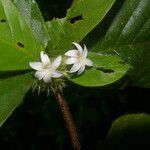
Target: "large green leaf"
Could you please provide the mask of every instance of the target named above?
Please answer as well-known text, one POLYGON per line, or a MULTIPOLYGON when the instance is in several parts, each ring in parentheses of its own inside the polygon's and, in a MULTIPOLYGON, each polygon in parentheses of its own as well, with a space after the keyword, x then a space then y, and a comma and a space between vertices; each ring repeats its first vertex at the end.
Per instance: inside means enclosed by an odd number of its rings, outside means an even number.
POLYGON ((43 17, 35 0, 13 0, 13 1, 20 13, 23 17, 29 27, 32 31, 37 40, 38 40, 42 43, 44 47, 47 46, 48 38, 48 37, 43 17))
POLYGON ((23 74, 25 75, 21 75, 14 77, 9 78, 4 80, 0 80, 0 126, 2 125, 15 109, 18 105, 22 102, 24 95, 31 85, 33 80, 31 75, 29 74, 23 74))
POLYGON ((39 57, 39 53, 43 48, 39 42, 36 39, 32 33, 31 29, 28 26, 17 10, 14 4, 9 0, 0 0, 0 71, 26 69, 29 67, 28 62, 38 58, 39 57))
MULTIPOLYGON (((110 26, 103 39, 102 40, 99 36, 95 41, 97 41, 92 45, 91 49, 95 51, 102 51, 107 53, 114 52, 114 51, 123 58, 126 62, 131 64, 134 68, 130 75, 132 79, 132 83, 137 86, 148 87, 150 87, 150 60, 149 62, 150 54, 150 49, 149 51, 150 43, 150 1, 148 0, 127 0, 123 2, 123 5, 120 10, 115 17, 110 26)), ((96 30, 97 33, 102 32, 100 31, 104 28, 98 28, 102 26, 98 26, 96 30)), ((91 34, 88 38, 88 39, 92 39, 93 34, 91 34)))
POLYGON ((50 47, 49 45, 51 55, 55 56, 59 54, 62 54, 70 48, 71 48, 72 41, 73 42, 78 42, 82 40, 98 23, 102 20, 109 10, 115 1, 116 0, 95 0, 94 2, 91 0, 74 0, 72 5, 70 9, 68 10, 67 15, 64 19, 57 19, 50 22, 47 22, 46 24, 49 31, 49 34, 52 39, 53 40, 49 43, 50 47), (56 28, 56 33, 55 31, 56 28), (54 46, 53 44, 54 42, 54 46))
POLYGON ((150 115, 146 114, 130 114, 122 116, 114 121, 110 130, 108 136, 106 140, 106 144, 107 150, 118 150, 123 149, 121 150, 132 149, 138 149, 142 150, 148 149, 150 148, 149 144, 150 134, 150 115))
POLYGON ((118 56, 109 55, 105 55, 94 53, 90 52, 92 53, 89 53, 89 57, 93 62, 93 67, 86 70, 83 75, 71 79, 72 82, 79 84, 83 86, 91 87, 102 86, 110 84, 118 80, 125 75, 129 68, 129 66, 122 61, 118 56))
MULTIPOLYGON (((115 1, 108 1, 104 3, 104 1, 102 0, 97 0, 94 4, 93 2, 88 0, 86 1, 80 1, 76 0, 68 11, 66 18, 59 19, 55 19, 51 21, 46 23, 46 24, 51 40, 49 44, 50 52, 50 54, 54 56, 63 53, 69 49, 70 48, 73 41, 80 41, 102 20, 109 10, 114 2, 115 1), (85 6, 87 7, 82 7, 85 6)), ((75 83, 79 84, 83 86, 89 86, 93 87, 98 86, 102 86, 113 83, 125 75, 125 74, 129 68, 130 67, 126 64, 122 63, 122 61, 119 57, 108 55, 102 55, 91 53, 90 52, 90 57, 91 59, 94 63, 94 67, 90 69, 87 69, 84 74, 78 77, 71 78, 71 81, 75 83)))

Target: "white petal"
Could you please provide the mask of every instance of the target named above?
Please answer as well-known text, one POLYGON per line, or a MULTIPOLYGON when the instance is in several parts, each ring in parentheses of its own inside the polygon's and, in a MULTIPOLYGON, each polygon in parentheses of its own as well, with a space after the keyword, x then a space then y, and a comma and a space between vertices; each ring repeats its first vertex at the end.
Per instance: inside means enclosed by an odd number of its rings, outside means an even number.
POLYGON ((84 45, 83 55, 86 59, 88 52, 86 45, 84 45))
POLYGON ((52 63, 52 67, 55 69, 56 69, 60 66, 62 59, 61 55, 57 57, 52 63))
POLYGON ((82 63, 75 63, 72 67, 70 71, 70 73, 72 73, 78 71, 82 65, 82 63))
POLYGON ((79 61, 78 60, 77 58, 70 57, 72 58, 68 58, 65 62, 65 64, 73 64, 79 61))
POLYGON ((83 51, 82 47, 77 43, 73 42, 73 43, 76 47, 79 52, 82 53, 83 51))
POLYGON ((64 54, 67 56, 72 57, 78 57, 78 51, 76 50, 70 50, 64 54))
POLYGON ((43 81, 46 83, 51 82, 51 75, 53 75, 49 72, 47 72, 43 78, 43 81))
POLYGON ((78 75, 82 74, 85 69, 85 65, 82 65, 79 70, 78 73, 78 75))
POLYGON ((47 54, 44 53, 44 51, 41 51, 40 58, 41 56, 41 60, 44 66, 45 65, 46 65, 51 63, 49 58, 47 54))
POLYGON ((93 66, 93 62, 91 60, 87 59, 86 58, 85 65, 89 66, 93 66))
POLYGON ((35 77, 39 80, 40 80, 45 76, 46 72, 42 71, 38 71, 35 73, 35 77))
POLYGON ((62 73, 61 73, 57 71, 55 71, 52 76, 54 78, 58 78, 62 76, 62 73))
POLYGON ((29 63, 30 67, 31 67, 36 70, 42 70, 42 63, 40 62, 31 62, 29 63))

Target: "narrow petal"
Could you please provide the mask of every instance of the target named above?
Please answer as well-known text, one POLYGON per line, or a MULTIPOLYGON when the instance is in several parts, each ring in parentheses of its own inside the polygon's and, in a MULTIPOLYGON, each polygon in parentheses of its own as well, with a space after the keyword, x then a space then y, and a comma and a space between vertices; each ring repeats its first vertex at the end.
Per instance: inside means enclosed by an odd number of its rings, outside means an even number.
POLYGON ((70 71, 70 73, 72 73, 78 71, 82 65, 82 63, 75 63, 72 67, 70 71))
POLYGON ((86 59, 88 52, 86 45, 84 45, 83 55, 86 59))
POLYGON ((51 63, 49 58, 47 54, 44 53, 44 51, 41 51, 40 58, 41 56, 41 60, 44 66, 45 65, 46 65, 51 63))
POLYGON ((83 51, 82 47, 77 43, 73 42, 73 43, 76 47, 79 52, 82 53, 83 51))
POLYGON ((72 57, 78 57, 78 51, 76 50, 70 50, 64 54, 67 56, 72 57))
POLYGON ((51 82, 51 78, 52 76, 50 75, 53 75, 49 72, 47 72, 43 78, 43 81, 46 83, 51 82))
POLYGON ((83 73, 85 69, 85 65, 82 65, 79 70, 78 72, 78 76, 79 75, 83 73))
POLYGON ((29 64, 31 68, 35 69, 36 70, 42 70, 42 63, 40 62, 30 62, 29 64))
POLYGON ((70 57, 72 58, 68 58, 65 62, 65 64, 73 64, 79 61, 78 60, 77 58, 70 57))
POLYGON ((87 59, 86 58, 85 65, 89 66, 93 66, 93 62, 91 60, 87 59))
POLYGON ((35 77, 39 80, 40 80, 45 76, 46 72, 42 71, 38 71, 35 73, 35 77))
POLYGON ((55 71, 52 76, 54 78, 58 78, 62 76, 62 73, 61 73, 57 71, 55 71))
POLYGON ((52 63, 52 67, 55 69, 56 69, 60 66, 62 59, 61 55, 57 57, 52 63))

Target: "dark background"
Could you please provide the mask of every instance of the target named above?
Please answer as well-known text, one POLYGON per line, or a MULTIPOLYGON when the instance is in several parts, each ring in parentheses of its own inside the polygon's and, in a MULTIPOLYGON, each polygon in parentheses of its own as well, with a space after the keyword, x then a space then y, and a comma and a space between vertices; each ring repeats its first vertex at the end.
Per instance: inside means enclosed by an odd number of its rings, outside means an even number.
MULTIPOLYGON (((122 115, 129 113, 150 113, 150 90, 141 88, 131 87, 130 84, 122 89, 108 88, 103 89, 101 88, 86 88, 75 85, 68 82, 69 86, 65 88, 65 95, 69 106, 73 115, 78 131, 83 150, 96 150, 107 149, 114 150, 130 149, 135 150, 133 149, 150 150, 150 143, 149 145, 150 138, 150 126, 148 129, 140 131, 140 133, 136 130, 132 131, 124 136, 116 142, 117 141, 111 141, 119 144, 113 144, 114 147, 108 148, 108 144, 105 140, 107 136, 109 130, 114 119, 115 119, 122 115)), ((68 133, 65 126, 64 121, 58 106, 53 96, 51 94, 48 98, 45 93, 41 93, 38 97, 37 92, 29 92, 26 96, 22 105, 18 108, 15 111, 9 119, 5 123, 0 129, 0 149, 5 150, 72 150, 70 143, 68 133)), ((65 16, 67 10, 70 6, 72 1, 70 0, 37 0, 44 16, 45 20, 50 20, 55 17, 57 18, 61 18, 65 16)), ((122 3, 119 2, 117 9, 120 8, 122 3)), ((111 18, 113 14, 108 14, 107 18, 111 18)))

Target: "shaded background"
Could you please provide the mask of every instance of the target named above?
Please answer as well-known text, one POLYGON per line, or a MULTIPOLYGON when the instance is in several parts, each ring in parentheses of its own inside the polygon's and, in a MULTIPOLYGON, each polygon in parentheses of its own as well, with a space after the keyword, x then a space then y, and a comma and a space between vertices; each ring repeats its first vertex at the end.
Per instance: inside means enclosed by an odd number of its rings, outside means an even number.
MULTIPOLYGON (((86 88, 75 85, 71 83, 67 83, 70 85, 65 89, 65 93, 68 104, 74 117, 75 123, 77 126, 78 131, 83 150, 91 150, 108 149, 112 150, 127 149, 134 149, 149 150, 150 148, 149 139, 150 141, 150 127, 148 127, 144 130, 140 131, 136 130, 126 134, 117 142, 118 144, 110 148, 107 147, 108 142, 105 142, 108 132, 114 119, 115 119, 124 114, 131 113, 139 113, 143 112, 148 113, 150 112, 150 89, 135 88, 130 86, 119 89, 113 88, 104 88, 106 89, 98 88, 86 88)), ((23 104, 19 107, 0 129, 0 143, 1 149, 10 150, 72 150, 70 143, 67 131, 65 127, 64 121, 61 114, 57 104, 53 96, 51 94, 48 98, 45 93, 41 93, 38 97, 37 92, 29 92, 26 96, 23 104)), ((70 6, 72 2, 71 0, 37 0, 44 16, 45 20, 50 20, 55 17, 57 18, 61 18, 65 16, 67 10, 70 6)), ((115 12, 121 7, 122 3, 120 0, 118 4, 117 2, 112 9, 114 10, 113 13, 109 13, 105 18, 103 25, 106 29, 111 20, 115 16, 115 12)), ((117 87, 122 87, 122 84, 126 82, 126 78, 122 82, 117 85, 117 87)), ((101 35, 105 33, 104 29, 101 35)), ((94 35, 94 32, 90 33, 94 35)))

